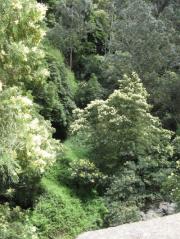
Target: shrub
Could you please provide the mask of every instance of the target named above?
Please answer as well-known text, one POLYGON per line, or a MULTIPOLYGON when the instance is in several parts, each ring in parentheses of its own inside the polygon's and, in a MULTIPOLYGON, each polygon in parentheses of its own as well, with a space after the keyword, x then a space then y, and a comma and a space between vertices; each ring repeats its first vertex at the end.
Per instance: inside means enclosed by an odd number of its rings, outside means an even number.
POLYGON ((105 224, 107 224, 107 226, 117 226, 122 224, 138 221, 142 218, 141 217, 140 210, 137 205, 133 202, 127 201, 129 202, 121 202, 113 201, 108 207, 108 214, 106 218, 105 219, 105 224))
POLYGON ((163 191, 167 198, 176 202, 178 207, 178 210, 180 210, 180 189, 179 185, 180 181, 180 136, 178 136, 173 140, 172 144, 174 148, 173 163, 171 172, 168 177, 166 181, 164 183, 163 191))
POLYGON ((68 169, 69 175, 68 179, 69 179, 72 184, 78 189, 80 188, 83 189, 84 187, 85 191, 88 191, 93 189, 97 189, 98 186, 105 184, 106 179, 107 177, 101 173, 94 163, 86 159, 79 159, 71 162, 69 166, 71 167, 68 169))
POLYGON ((68 188, 58 184, 57 183, 47 179, 44 179, 45 194, 40 197, 37 203, 33 212, 32 219, 33 224, 38 228, 39 232, 40 238, 45 238, 50 237, 54 238, 58 237, 62 238, 73 238, 77 235, 83 231, 92 229, 96 229, 103 224, 102 218, 106 210, 102 200, 98 199, 89 200, 89 201, 83 204, 68 188))
POLYGON ((152 158, 141 158, 136 162, 126 162, 116 173, 111 179, 111 183, 106 193, 105 198, 107 206, 109 212, 106 219, 106 223, 110 226, 116 225, 138 220, 140 219, 140 211, 143 211, 149 208, 149 206, 156 203, 167 199, 167 195, 162 192, 164 181, 165 183, 166 179, 171 171, 172 163, 167 160, 158 162, 152 160, 152 158))
POLYGON ((39 238, 36 231, 36 227, 31 224, 29 218, 27 214, 18 207, 17 207, 11 209, 8 204, 4 205, 0 205, 0 238, 3 239, 37 239, 39 238))

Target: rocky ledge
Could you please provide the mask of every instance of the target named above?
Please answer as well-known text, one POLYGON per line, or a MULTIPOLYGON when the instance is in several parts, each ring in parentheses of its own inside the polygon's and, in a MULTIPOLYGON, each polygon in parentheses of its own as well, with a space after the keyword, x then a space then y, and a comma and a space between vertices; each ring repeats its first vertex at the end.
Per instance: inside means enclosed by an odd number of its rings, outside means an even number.
POLYGON ((142 221, 134 223, 126 224, 119 226, 90 232, 84 233, 77 238, 78 239, 180 239, 180 213, 169 216, 161 217, 146 221, 142 221))

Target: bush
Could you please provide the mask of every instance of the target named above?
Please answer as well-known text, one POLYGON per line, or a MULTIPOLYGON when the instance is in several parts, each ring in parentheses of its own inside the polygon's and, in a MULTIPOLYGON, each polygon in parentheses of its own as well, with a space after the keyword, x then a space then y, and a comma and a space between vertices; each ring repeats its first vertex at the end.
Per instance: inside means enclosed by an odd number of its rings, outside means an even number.
POLYGON ((140 211, 137 205, 133 202, 127 201, 129 202, 120 202, 114 201, 116 202, 112 202, 108 207, 108 215, 105 219, 105 224, 106 222, 107 226, 116 226, 127 223, 138 221, 142 218, 141 217, 140 211))
POLYGON ((88 201, 84 204, 66 187, 57 184, 57 183, 47 179, 44 179, 43 183, 46 191, 44 195, 41 196, 38 201, 33 212, 32 219, 33 224, 38 228, 39 232, 40 238, 45 238, 50 237, 54 238, 58 237, 62 238, 73 238, 77 235, 83 231, 92 229, 96 229, 101 226, 103 222, 102 218, 106 211, 103 202, 99 199, 95 199, 88 201))
POLYGON ((7 204, 5 205, 0 205, 0 238, 3 239, 37 239, 39 238, 36 231, 36 227, 31 224, 29 218, 27 214, 18 207, 11 209, 7 204))
POLYGON ((180 210, 180 172, 180 136, 177 136, 172 142, 172 144, 174 148, 173 161, 172 168, 171 172, 168 177, 165 181, 163 187, 163 191, 169 200, 172 200, 176 202, 178 207, 178 210, 180 210))
POLYGON ((137 171, 138 165, 132 162, 127 162, 124 166, 116 175, 111 178, 111 183, 106 193, 105 198, 108 210, 108 214, 105 220, 108 226, 115 226, 119 224, 127 223, 139 220, 140 218, 140 210, 144 205, 146 200, 149 196, 145 188, 145 184, 140 176, 139 176, 137 171))
POLYGON ((126 162, 119 170, 111 179, 111 183, 106 193, 105 198, 107 206, 109 212, 107 216, 106 223, 111 226, 125 223, 138 220, 140 219, 140 211, 146 211, 150 205, 158 203, 162 201, 167 200, 167 195, 162 192, 164 182, 168 176, 171 171, 172 163, 167 161, 167 160, 158 164, 157 162, 153 162, 151 158, 142 158, 136 162, 126 162))
POLYGON ((93 189, 97 189, 98 186, 105 184, 107 177, 100 172, 93 162, 88 161, 90 160, 84 159, 77 159, 79 160, 75 160, 70 163, 70 167, 68 170, 69 176, 68 174, 68 179, 76 188, 77 189, 82 189, 84 188, 87 194, 87 191, 91 191, 93 189))

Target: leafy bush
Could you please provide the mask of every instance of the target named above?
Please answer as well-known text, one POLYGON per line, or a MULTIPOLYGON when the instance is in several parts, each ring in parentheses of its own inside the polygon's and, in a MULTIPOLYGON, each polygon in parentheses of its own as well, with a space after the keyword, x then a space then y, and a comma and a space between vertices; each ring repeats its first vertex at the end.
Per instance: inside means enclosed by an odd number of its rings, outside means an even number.
POLYGON ((140 220, 140 208, 144 207, 145 200, 150 196, 145 188, 145 184, 143 180, 140 176, 137 171, 138 165, 132 162, 127 162, 122 168, 115 176, 111 178, 111 183, 106 193, 105 197, 107 205, 108 210, 108 214, 105 220, 108 226, 116 226, 116 225, 130 222, 140 220))
POLYGON ((108 214, 106 218, 106 223, 110 226, 112 226, 129 222, 140 220, 140 212, 148 209, 150 205, 169 199, 166 194, 167 194, 167 190, 165 194, 162 192, 164 181, 165 183, 166 179, 171 171, 172 163, 167 161, 160 163, 153 162, 152 159, 147 160, 149 159, 139 159, 139 161, 135 163, 130 161, 125 163, 119 170, 111 179, 111 183, 106 193, 105 197, 107 205, 108 210, 108 214))
POLYGON ((33 224, 38 228, 39 232, 40 238, 45 238, 49 237, 56 238, 73 238, 77 235, 83 231, 97 228, 103 224, 102 218, 106 211, 105 207, 103 203, 100 199, 96 199, 90 200, 83 204, 68 188, 58 184, 57 183, 47 179, 44 179, 43 183, 46 191, 45 194, 40 197, 35 208, 33 212, 32 219, 33 224))
POLYGON ((137 171, 138 166, 133 162, 128 162, 124 164, 124 165, 118 172, 116 175, 111 178, 111 182, 110 186, 107 191, 106 195, 107 199, 110 203, 115 201, 124 202, 128 201, 133 201, 138 204, 139 203, 143 202, 144 197, 145 185, 141 178, 138 174, 138 169, 137 171))
POLYGON ((75 160, 70 163, 70 167, 68 170, 69 176, 68 178, 73 185, 78 189, 80 188, 82 189, 84 188, 86 192, 92 189, 97 189, 98 186, 105 184, 105 181, 107 177, 100 172, 95 165, 95 164, 86 159, 77 159, 79 160, 75 160))
POLYGON ((108 206, 108 214, 106 218, 105 217, 105 222, 106 226, 116 226, 127 223, 138 221, 141 219, 140 209, 139 208, 136 204, 136 203, 128 201, 129 202, 123 202, 111 201, 113 202, 109 205, 108 206))
POLYGON ((163 191, 166 196, 167 194, 167 198, 176 202, 178 207, 178 210, 180 210, 180 189, 179 185, 180 179, 180 136, 178 136, 173 140, 172 144, 174 147, 173 164, 172 163, 173 168, 172 168, 171 172, 168 177, 165 181, 163 185, 163 191))
POLYGON ((18 207, 13 208, 11 209, 8 204, 4 205, 0 205, 0 238, 3 239, 37 239, 39 238, 36 232, 36 227, 31 224, 29 218, 27 214, 18 207))

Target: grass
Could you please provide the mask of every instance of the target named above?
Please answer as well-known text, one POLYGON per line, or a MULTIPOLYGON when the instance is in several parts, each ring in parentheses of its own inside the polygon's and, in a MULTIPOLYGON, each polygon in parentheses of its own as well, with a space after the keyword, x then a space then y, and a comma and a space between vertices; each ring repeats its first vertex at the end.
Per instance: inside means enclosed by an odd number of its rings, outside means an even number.
MULTIPOLYGON (((74 189, 69 187, 61 182, 59 175, 67 170, 67 165, 63 166, 63 160, 59 159, 54 166, 49 172, 42 180, 42 185, 44 189, 44 193, 39 199, 36 205, 32 215, 32 221, 39 229, 40 234, 42 239, 52 238, 55 239, 73 239, 79 234, 84 231, 98 228, 102 225, 103 221, 102 219, 106 210, 103 202, 100 198, 95 196, 87 198, 87 200, 83 201, 75 194, 74 189)), ((74 140, 69 140, 64 143, 64 154, 63 158, 67 160, 78 160, 79 158, 83 158, 87 156, 87 151, 85 148, 77 146, 74 140)))

